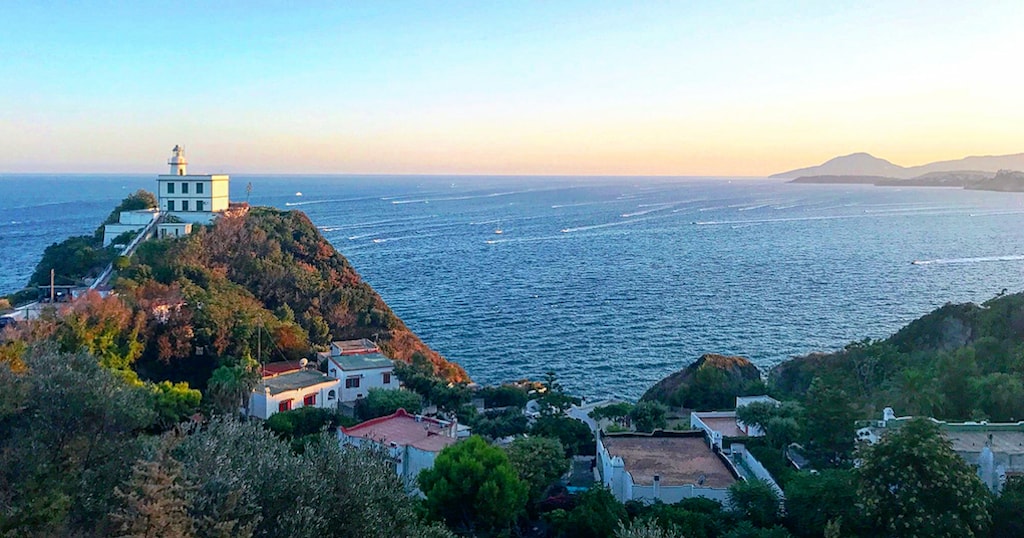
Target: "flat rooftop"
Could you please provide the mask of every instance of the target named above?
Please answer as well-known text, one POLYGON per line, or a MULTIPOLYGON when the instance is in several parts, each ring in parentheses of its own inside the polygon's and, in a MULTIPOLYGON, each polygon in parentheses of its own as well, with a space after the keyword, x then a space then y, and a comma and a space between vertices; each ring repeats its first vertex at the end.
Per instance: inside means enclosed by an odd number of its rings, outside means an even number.
POLYGON ((368 353, 363 354, 332 356, 331 360, 338 364, 346 372, 357 370, 371 369, 392 367, 393 363, 390 359, 379 353, 368 353))
POLYGON ((993 453, 1019 455, 1024 454, 1024 431, 954 431, 946 430, 942 433, 950 440, 953 449, 958 452, 980 452, 989 440, 989 434, 993 435, 990 446, 993 453))
POLYGON ((661 485, 668 486, 698 484, 703 476, 703 487, 726 488, 737 481, 726 465, 709 447, 703 437, 630 437, 604 436, 601 441, 611 456, 621 457, 635 484, 642 485, 652 485, 654 476, 659 474, 661 485))
POLYGON ((713 430, 722 433, 723 436, 730 437, 744 437, 747 435, 737 426, 735 417, 715 417, 711 418, 702 416, 697 412, 698 417, 713 430))
POLYGON ((436 420, 424 417, 418 419, 414 416, 409 414, 403 409, 399 409, 394 414, 369 420, 349 428, 341 428, 342 433, 351 437, 357 437, 374 441, 383 444, 394 443, 398 445, 411 446, 425 451, 438 452, 457 441, 454 437, 450 437, 447 433, 448 428, 436 420))
POLYGON ((378 346, 367 338, 360 339, 335 341, 330 344, 334 348, 342 355, 379 352, 378 346))
POLYGON ((325 383, 336 382, 337 379, 327 376, 321 372, 314 370, 302 370, 278 375, 273 377, 265 378, 257 385, 256 390, 260 391, 267 387, 270 389, 270 394, 274 395, 286 392, 314 386, 325 383))

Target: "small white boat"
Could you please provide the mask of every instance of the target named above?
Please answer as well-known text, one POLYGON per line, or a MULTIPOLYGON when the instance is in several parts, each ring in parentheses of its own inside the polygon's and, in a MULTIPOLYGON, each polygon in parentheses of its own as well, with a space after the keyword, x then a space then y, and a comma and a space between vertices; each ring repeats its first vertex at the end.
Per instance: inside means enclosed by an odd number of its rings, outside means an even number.
POLYGON ((301 192, 297 192, 296 191, 295 196, 303 196, 303 193, 301 192))
POLYGON ((499 235, 504 233, 502 229, 496 229, 494 232, 494 233, 499 235))

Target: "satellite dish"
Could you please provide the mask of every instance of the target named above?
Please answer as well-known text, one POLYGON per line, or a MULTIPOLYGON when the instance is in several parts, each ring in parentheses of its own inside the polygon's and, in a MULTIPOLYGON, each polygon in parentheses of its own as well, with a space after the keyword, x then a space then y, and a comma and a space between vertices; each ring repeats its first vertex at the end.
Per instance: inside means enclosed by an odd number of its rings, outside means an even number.
POLYGON ((304 368, 303 369, 307 366, 308 362, 309 361, 305 358, 304 358, 299 361, 300 368, 304 368))

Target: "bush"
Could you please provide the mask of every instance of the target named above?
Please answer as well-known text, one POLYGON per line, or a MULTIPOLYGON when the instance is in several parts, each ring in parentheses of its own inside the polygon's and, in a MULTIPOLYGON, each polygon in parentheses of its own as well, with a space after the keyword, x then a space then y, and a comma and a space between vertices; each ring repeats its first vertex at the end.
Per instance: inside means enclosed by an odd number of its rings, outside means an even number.
POLYGON ((377 388, 371 388, 366 397, 356 401, 355 409, 356 415, 362 420, 367 420, 378 417, 389 415, 395 412, 400 408, 412 414, 419 414, 422 410, 422 399, 420 395, 412 391, 401 389, 396 390, 377 388))
POLYGON ((566 457, 571 457, 577 455, 587 455, 592 456, 596 454, 596 440, 593 433, 585 423, 571 418, 552 416, 538 418, 530 429, 530 434, 540 436, 554 438, 560 440, 566 450, 566 457))

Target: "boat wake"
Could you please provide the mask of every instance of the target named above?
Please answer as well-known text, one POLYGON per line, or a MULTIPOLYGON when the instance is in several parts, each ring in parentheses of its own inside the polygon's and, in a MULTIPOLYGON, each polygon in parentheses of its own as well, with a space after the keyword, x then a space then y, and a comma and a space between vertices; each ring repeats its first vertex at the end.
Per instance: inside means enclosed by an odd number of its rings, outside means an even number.
POLYGON ((1024 261, 1024 255, 1006 255, 1002 256, 973 257, 963 258, 954 258, 926 260, 916 260, 911 262, 912 265, 932 265, 955 264, 967 264, 993 262, 1024 261))

